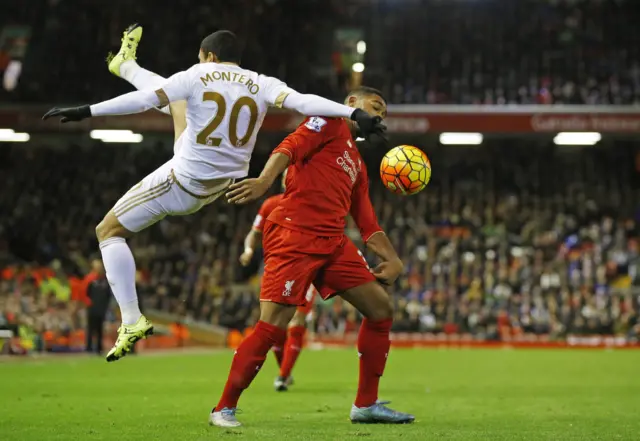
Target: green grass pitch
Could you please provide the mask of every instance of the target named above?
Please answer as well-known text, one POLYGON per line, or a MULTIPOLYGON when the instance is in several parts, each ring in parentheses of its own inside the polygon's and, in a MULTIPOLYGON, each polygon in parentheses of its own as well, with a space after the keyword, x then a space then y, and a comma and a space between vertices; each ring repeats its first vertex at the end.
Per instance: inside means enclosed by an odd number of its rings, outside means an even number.
POLYGON ((231 357, 231 351, 191 354, 152 354, 130 357, 108 365, 103 359, 82 357, 0 361, 0 440, 144 440, 328 440, 480 440, 495 441, 640 440, 640 351, 516 350, 392 350, 382 383, 381 398, 394 401, 391 406, 415 414, 418 420, 412 425, 389 426, 353 425, 347 420, 357 381, 357 358, 355 350, 304 351, 294 374, 297 383, 286 393, 275 393, 271 387, 277 369, 271 353, 260 374, 240 401, 242 429, 226 430, 207 426, 208 412, 218 398, 227 374, 231 357))

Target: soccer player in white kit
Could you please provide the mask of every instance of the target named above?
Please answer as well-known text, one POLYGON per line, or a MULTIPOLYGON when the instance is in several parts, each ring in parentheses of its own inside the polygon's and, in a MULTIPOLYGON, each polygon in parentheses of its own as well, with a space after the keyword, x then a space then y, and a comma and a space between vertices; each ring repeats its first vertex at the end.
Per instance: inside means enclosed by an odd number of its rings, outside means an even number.
MULTIPOLYGON (((270 106, 292 109, 305 115, 350 118, 356 121, 364 135, 384 133, 381 120, 362 111, 312 95, 297 93, 280 80, 240 68, 240 47, 235 35, 228 31, 217 31, 202 40, 198 56, 200 63, 167 79, 163 79, 149 72, 146 79, 148 87, 101 103, 70 108, 52 108, 42 119, 60 116, 62 123, 81 120, 89 117, 138 113, 172 104, 177 137, 172 158, 129 190, 103 218, 96 230, 108 281, 121 310, 122 322, 115 345, 107 355, 107 361, 116 361, 129 353, 136 342, 153 333, 153 324, 140 313, 135 285, 135 261, 125 239, 166 217, 191 214, 218 198, 236 179, 246 177, 257 133, 270 106), (181 118, 186 119, 186 128, 181 132, 181 118)), ((120 76, 127 69, 139 75, 143 70, 135 63, 135 49, 143 32, 139 26, 134 25, 126 30, 121 50, 115 57, 120 76)))

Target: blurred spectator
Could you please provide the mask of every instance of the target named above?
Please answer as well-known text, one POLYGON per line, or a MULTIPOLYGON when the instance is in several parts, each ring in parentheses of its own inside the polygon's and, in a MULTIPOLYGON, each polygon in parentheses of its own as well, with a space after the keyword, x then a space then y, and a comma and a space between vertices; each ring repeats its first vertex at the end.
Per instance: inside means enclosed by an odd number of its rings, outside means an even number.
POLYGON ((39 286, 41 294, 46 295, 53 295, 59 302, 68 302, 71 298, 71 290, 69 280, 66 275, 59 260, 55 260, 51 263, 50 268, 53 272, 50 276, 41 281, 39 286))
MULTIPOLYGON (((84 316, 76 303, 70 301, 64 296, 56 297, 56 291, 45 287, 51 286, 51 279, 61 281, 62 273, 58 271, 58 276, 46 277, 41 276, 50 272, 47 268, 14 265, 3 268, 2 275, 3 279, 0 285, 0 315, 5 327, 12 330, 15 337, 12 341, 11 352, 20 352, 50 350, 55 351, 68 349, 70 341, 81 339, 77 331, 84 328, 84 316)), ((55 270, 60 271, 59 262, 54 262, 55 270)), ((64 287, 64 283, 60 281, 60 286, 64 287)), ((58 293, 66 291, 62 289, 58 293)))
POLYGON ((87 296, 90 303, 87 309, 86 351, 101 354, 103 349, 103 330, 112 295, 111 289, 106 277, 103 264, 101 260, 96 259, 92 263, 93 271, 95 275, 89 283, 87 287, 87 296))

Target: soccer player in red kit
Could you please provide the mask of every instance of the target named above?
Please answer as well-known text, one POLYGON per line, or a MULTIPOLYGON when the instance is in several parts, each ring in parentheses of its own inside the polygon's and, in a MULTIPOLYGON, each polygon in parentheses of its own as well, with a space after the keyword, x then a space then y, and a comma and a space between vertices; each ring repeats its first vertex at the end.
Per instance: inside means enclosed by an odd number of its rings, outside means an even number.
MULTIPOLYGON (((410 423, 415 420, 413 415, 391 410, 378 400, 379 380, 383 373, 390 345, 389 334, 392 323, 391 299, 381 284, 392 284, 402 272, 403 265, 392 245, 378 224, 369 196, 367 171, 353 138, 359 128, 345 119, 313 117, 306 120, 275 149, 259 177, 243 181, 233 186, 227 196, 231 203, 246 203, 262 196, 282 172, 288 168, 287 189, 280 204, 268 217, 264 230, 265 271, 260 294, 261 314, 252 334, 243 341, 236 351, 221 399, 211 413, 210 424, 225 427, 240 427, 235 415, 238 400, 260 369, 270 348, 284 343, 287 325, 295 313, 295 307, 304 303, 305 290, 313 283, 323 299, 339 294, 365 316, 358 335, 359 380, 356 398, 349 417, 353 423, 410 423), (371 271, 359 250, 344 233, 345 218, 351 214, 366 244, 383 262, 371 271)), ((347 104, 383 118, 386 114, 386 102, 378 90, 360 87, 347 97, 347 104)))
MULTIPOLYGON (((272 348, 280 370, 279 375, 274 382, 275 391, 287 391, 289 386, 293 384, 292 370, 302 350, 306 331, 306 319, 312 310, 317 290, 311 285, 307 291, 304 305, 298 306, 287 330, 287 338, 284 346, 276 346, 272 348)), ((279 193, 266 199, 261 206, 255 219, 251 230, 245 238, 245 249, 239 260, 243 266, 249 265, 256 248, 261 244, 263 231, 266 220, 274 209, 279 205, 284 195, 279 193)), ((286 178, 287 172, 285 171, 282 178, 282 187, 286 190, 286 178)))

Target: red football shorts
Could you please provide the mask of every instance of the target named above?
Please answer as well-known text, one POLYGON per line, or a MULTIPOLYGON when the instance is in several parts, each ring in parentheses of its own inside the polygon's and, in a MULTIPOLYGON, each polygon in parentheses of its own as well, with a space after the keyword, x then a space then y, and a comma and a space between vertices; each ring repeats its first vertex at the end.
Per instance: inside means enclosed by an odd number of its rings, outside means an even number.
POLYGON ((377 280, 372 274, 362 254, 351 240, 344 235, 338 236, 324 237, 289 229, 267 221, 263 233, 264 262, 265 262, 260 296, 260 300, 290 305, 305 306, 307 302, 305 296, 310 285, 314 285, 324 301, 337 293, 377 280))

